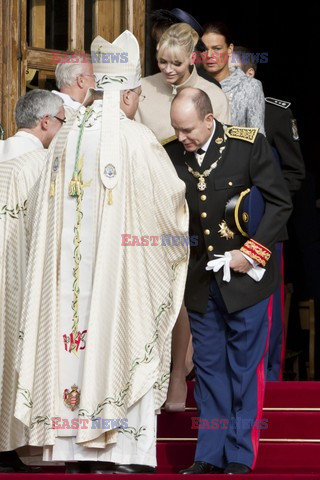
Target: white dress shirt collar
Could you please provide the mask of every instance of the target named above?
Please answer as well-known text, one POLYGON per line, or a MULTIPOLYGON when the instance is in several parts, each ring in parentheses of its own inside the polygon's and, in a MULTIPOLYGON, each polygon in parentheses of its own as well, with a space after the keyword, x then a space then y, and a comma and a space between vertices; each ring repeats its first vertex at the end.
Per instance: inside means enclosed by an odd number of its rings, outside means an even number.
POLYGON ((199 165, 200 166, 201 166, 205 155, 208 149, 212 139, 215 132, 216 126, 215 120, 214 119, 213 130, 208 140, 207 141, 201 148, 204 152, 205 153, 199 154, 196 151, 195 154, 196 158, 199 165))

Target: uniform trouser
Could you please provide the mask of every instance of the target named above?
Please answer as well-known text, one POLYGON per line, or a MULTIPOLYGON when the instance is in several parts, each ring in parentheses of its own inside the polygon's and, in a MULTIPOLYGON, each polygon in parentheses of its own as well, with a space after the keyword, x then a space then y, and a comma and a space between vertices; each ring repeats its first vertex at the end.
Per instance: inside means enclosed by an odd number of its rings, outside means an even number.
MULTIPOLYGON (((285 331, 284 308, 284 284, 282 280, 281 284, 273 294, 272 323, 269 342, 268 363, 267 380, 272 381, 277 381, 282 380, 283 369, 285 353, 285 331)), ((282 243, 276 243, 276 251, 283 277, 283 247, 282 243)))
POLYGON ((209 463, 222 468, 229 462, 241 463, 253 468, 256 460, 259 437, 259 427, 266 428, 266 422, 261 419, 264 395, 271 310, 269 297, 253 306, 234 313, 228 314, 214 277, 210 285, 210 293, 207 309, 204 314, 189 310, 194 352, 194 361, 196 377, 195 394, 199 417, 198 437, 195 460, 209 463))

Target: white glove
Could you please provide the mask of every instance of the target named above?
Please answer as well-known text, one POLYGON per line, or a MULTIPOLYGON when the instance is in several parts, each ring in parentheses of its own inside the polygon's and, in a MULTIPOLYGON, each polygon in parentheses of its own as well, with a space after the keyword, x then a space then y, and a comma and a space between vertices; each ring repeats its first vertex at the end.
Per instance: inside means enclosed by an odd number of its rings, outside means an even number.
MULTIPOLYGON (((230 252, 225 252, 225 255, 214 255, 217 259, 209 261, 206 266, 206 270, 212 270, 216 272, 222 268, 224 268, 223 277, 223 281, 229 282, 231 278, 230 270, 230 266, 231 256, 230 252)), ((247 273, 251 278, 257 282, 261 280, 265 272, 264 268, 257 265, 250 269, 247 273)))
POLYGON ((215 254, 214 256, 219 258, 212 260, 207 263, 206 270, 213 270, 215 273, 223 267, 224 271, 223 272, 223 280, 227 282, 229 282, 231 277, 230 270, 230 266, 231 256, 230 252, 225 252, 225 254, 223 255, 219 255, 215 254))

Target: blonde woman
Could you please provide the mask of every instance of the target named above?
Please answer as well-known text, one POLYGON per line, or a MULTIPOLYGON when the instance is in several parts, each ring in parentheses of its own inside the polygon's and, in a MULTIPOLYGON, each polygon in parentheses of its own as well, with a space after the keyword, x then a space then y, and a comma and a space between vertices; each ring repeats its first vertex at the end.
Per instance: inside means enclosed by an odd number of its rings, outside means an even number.
POLYGON ((157 47, 157 59, 160 73, 146 77, 142 81, 142 89, 146 99, 140 104, 135 119, 149 127, 160 141, 164 140, 174 135, 174 131, 170 123, 170 108, 172 100, 179 90, 189 86, 204 90, 208 95, 212 103, 215 116, 221 123, 229 123, 229 107, 227 97, 220 88, 199 76, 193 62, 200 57, 195 51, 195 47, 200 37, 191 26, 185 23, 179 23, 171 26, 162 35, 157 47))

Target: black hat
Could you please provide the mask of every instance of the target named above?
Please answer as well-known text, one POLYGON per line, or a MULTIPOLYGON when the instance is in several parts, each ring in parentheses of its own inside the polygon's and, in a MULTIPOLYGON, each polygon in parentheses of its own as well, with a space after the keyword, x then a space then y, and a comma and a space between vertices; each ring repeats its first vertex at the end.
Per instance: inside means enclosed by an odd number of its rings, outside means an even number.
POLYGON ((263 197, 256 185, 241 192, 230 199, 227 203, 225 209, 225 217, 227 226, 233 233, 242 235, 250 238, 255 234, 265 210, 265 202, 263 197))
POLYGON ((194 17, 183 10, 178 8, 175 8, 169 11, 165 9, 158 9, 151 13, 151 22, 157 22, 163 20, 170 20, 174 23, 181 23, 181 22, 189 24, 198 34, 201 37, 203 34, 203 29, 196 19, 194 17))

